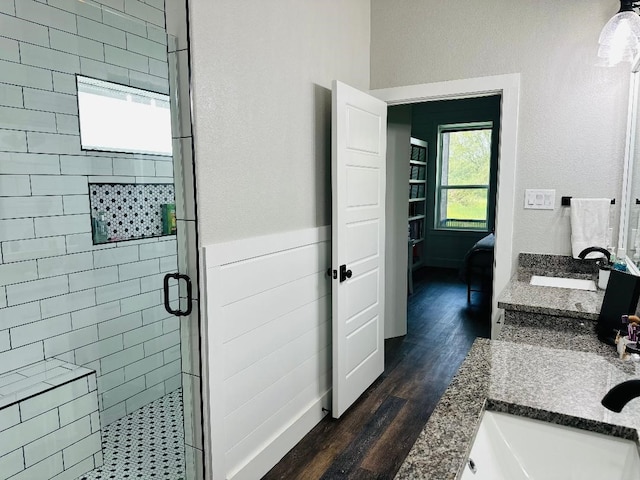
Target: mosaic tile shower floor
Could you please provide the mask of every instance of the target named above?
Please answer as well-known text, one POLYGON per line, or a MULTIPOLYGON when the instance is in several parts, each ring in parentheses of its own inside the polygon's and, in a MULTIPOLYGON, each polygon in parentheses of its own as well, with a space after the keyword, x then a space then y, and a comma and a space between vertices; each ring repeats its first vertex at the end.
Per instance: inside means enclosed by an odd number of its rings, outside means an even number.
POLYGON ((178 389, 102 429, 102 438, 104 465, 78 478, 77 480, 136 479, 153 479, 184 480, 185 472, 182 389, 178 389))

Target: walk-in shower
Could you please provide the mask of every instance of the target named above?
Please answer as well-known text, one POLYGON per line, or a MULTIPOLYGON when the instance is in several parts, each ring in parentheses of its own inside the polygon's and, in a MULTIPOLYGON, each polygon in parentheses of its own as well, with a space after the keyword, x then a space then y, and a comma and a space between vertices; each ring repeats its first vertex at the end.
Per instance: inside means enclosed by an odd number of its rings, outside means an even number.
POLYGON ((186 32, 186 3, 165 13, 164 0, 7 0, 0 3, 0 471, 3 478, 28 479, 166 478, 195 480, 203 477, 196 242, 187 40, 169 33, 186 32))

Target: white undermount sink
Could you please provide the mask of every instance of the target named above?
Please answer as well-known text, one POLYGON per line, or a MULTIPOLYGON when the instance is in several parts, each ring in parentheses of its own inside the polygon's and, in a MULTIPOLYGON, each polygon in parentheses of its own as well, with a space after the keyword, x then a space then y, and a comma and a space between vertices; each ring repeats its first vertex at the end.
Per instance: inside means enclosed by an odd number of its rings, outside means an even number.
POLYGON ((596 291, 596 283, 592 280, 579 279, 556 277, 540 276, 532 275, 530 283, 531 285, 552 287, 583 290, 592 291, 596 291))
POLYGON ((465 466, 461 480, 565 480, 569 479, 592 480, 637 480, 640 473, 640 456, 635 442, 601 434, 503 413, 485 411, 469 456, 470 461, 465 466))

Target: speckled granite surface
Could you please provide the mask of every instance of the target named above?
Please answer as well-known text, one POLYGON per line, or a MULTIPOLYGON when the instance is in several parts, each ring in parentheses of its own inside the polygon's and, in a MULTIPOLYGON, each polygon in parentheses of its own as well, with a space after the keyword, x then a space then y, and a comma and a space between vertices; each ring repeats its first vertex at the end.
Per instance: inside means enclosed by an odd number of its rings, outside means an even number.
POLYGON ((530 285, 531 275, 562 276, 572 278, 582 278, 597 279, 597 269, 592 262, 579 261, 567 256, 528 254, 520 254, 518 271, 509 284, 498 297, 498 307, 508 310, 566 317, 571 318, 597 320, 604 296, 604 290, 598 290, 597 292, 560 288, 530 285))
POLYGON ((621 364, 616 356, 615 346, 605 344, 598 339, 594 331, 588 326, 589 322, 580 322, 584 326, 581 331, 579 326, 572 331, 568 330, 559 331, 537 326, 508 324, 503 326, 498 339, 525 344, 549 348, 599 354, 605 360, 615 364, 627 372, 630 363, 621 364))
POLYGON ((604 291, 600 290, 596 292, 561 288, 530 285, 529 279, 519 277, 512 280, 498 298, 498 307, 509 310, 567 317, 581 319, 597 320, 604 296, 604 291))
POLYGON ((538 328, 553 330, 572 335, 587 333, 595 333, 597 322, 596 320, 589 320, 581 318, 574 318, 562 316, 553 316, 545 314, 509 310, 505 310, 504 322, 506 325, 523 326, 534 326, 538 328))
POLYGON ((518 259, 518 267, 524 271, 528 271, 536 275, 546 275, 560 273, 564 273, 574 275, 587 275, 592 276, 597 275, 597 267, 593 261, 587 261, 575 259, 570 256, 543 254, 520 253, 518 259))
POLYGON ((506 309, 505 320, 498 340, 478 339, 438 404, 397 474, 396 479, 455 480, 461 475, 483 411, 489 409, 575 427, 637 441, 640 425, 640 399, 632 401, 618 414, 606 410, 599 402, 608 390, 622 381, 640 376, 640 364, 619 361, 613 347, 602 343, 597 339, 594 329, 604 295, 603 291, 594 292, 529 285, 531 274, 596 279, 597 270, 594 264, 554 255, 520 254, 518 272, 498 299, 498 307, 506 309))
MULTIPOLYGON (((478 339, 449 387, 443 396, 396 476, 398 480, 412 479, 455 480, 463 468, 481 415, 485 408, 493 409, 636 440, 640 426, 640 400, 631 401, 619 415, 607 410, 599 404, 606 392, 616 384, 640 374, 638 365, 619 362, 611 350, 596 354, 507 341, 478 339)), ((548 340, 554 347, 556 339, 552 336, 548 340)), ((539 343, 544 341, 540 336, 539 343)))

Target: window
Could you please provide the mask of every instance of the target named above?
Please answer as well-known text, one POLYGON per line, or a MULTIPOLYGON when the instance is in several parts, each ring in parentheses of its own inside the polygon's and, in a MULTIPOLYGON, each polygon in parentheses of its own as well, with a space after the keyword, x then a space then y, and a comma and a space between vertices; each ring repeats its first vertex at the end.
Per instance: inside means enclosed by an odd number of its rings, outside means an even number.
POLYGON ((435 223, 435 229, 487 231, 488 227, 491 156, 492 122, 484 123, 445 125, 440 125, 438 132, 439 143, 438 158, 438 178, 435 223))
POLYGON ((84 150, 137 153, 172 156, 171 122, 169 96, 140 89, 80 76, 77 76, 78 99, 81 145, 84 150))

